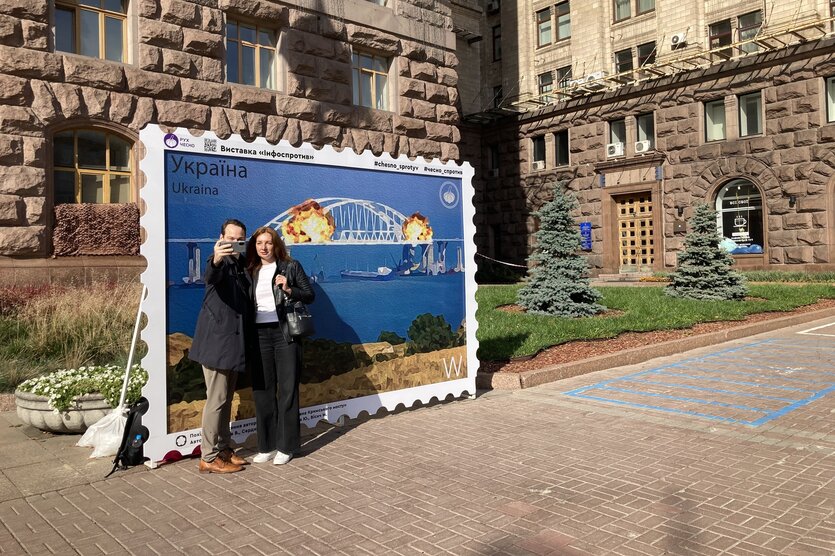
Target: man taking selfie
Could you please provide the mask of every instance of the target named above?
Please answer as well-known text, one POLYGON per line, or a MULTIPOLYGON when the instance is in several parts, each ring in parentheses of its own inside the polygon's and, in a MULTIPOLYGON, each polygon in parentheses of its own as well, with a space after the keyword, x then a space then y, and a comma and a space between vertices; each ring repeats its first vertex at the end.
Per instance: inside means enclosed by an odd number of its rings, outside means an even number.
POLYGON ((231 407, 238 375, 246 370, 246 341, 253 336, 248 323, 254 322, 251 294, 251 282, 245 270, 245 256, 242 248, 246 233, 245 225, 238 220, 230 219, 222 225, 220 238, 215 244, 213 254, 207 263, 204 277, 205 291, 203 302, 198 318, 189 358, 202 365, 207 391, 207 397, 202 419, 202 440, 199 473, 230 473, 240 471, 247 462, 232 450, 230 429, 231 407))

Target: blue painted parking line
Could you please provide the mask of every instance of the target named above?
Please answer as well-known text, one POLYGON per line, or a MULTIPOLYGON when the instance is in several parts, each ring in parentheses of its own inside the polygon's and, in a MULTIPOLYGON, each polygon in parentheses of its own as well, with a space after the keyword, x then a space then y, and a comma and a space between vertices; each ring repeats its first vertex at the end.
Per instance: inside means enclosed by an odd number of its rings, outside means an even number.
POLYGON ((795 364, 809 352, 804 346, 780 345, 782 356, 775 357, 768 350, 775 345, 775 340, 763 340, 662 366, 621 377, 606 380, 566 392, 569 396, 642 409, 647 409, 751 426, 759 426, 835 392, 835 381, 821 379, 835 374, 824 370, 827 361, 816 358, 817 365, 812 369, 787 368, 785 364, 787 360, 795 364), (748 420, 722 410, 735 410, 752 412, 762 415, 748 420), (780 407, 772 409, 751 406, 744 402, 758 399, 780 407), (734 377, 755 377, 758 381, 735 380, 734 377), (786 395, 770 395, 769 390, 784 391, 786 395), (690 396, 687 391, 701 394, 697 397, 690 396), (762 372, 745 372, 749 369, 757 369, 762 372), (711 394, 716 394, 721 399, 711 399, 711 394), (648 398, 645 403, 635 396, 648 398), (808 379, 797 375, 810 374, 808 379), (680 405, 675 408, 664 402, 680 405), (664 387, 664 392, 658 392, 658 387, 664 387), (619 400, 618 395, 630 397, 619 400), (798 349, 796 354, 789 347, 798 349), (736 403, 734 397, 742 398, 736 403))
POLYGON ((614 391, 624 393, 637 394, 643 396, 655 397, 688 402, 699 403, 749 411, 761 413, 769 413, 765 409, 742 405, 732 404, 699 398, 695 398, 676 396, 665 394, 648 392, 631 389, 626 389, 607 386, 597 388, 601 390, 614 391))
POLYGON ((815 392, 812 390, 779 385, 772 385, 760 383, 743 381, 737 381, 711 377, 693 375, 678 373, 672 373, 662 370, 658 370, 654 373, 666 376, 672 376, 696 379, 697 380, 701 380, 748 386, 790 391, 807 392, 815 392))
POLYGON ((656 381, 638 380, 627 376, 620 380, 635 382, 642 384, 665 386, 715 393, 736 395, 737 396, 778 401, 783 401, 792 403, 796 401, 795 399, 772 396, 727 390, 695 386, 678 383, 672 383, 656 381))
MULTIPOLYGON (((631 407, 647 409, 692 416, 731 423, 737 423, 741 422, 737 419, 710 414, 672 408, 642 404, 613 399, 604 398, 587 395, 585 396, 576 396, 583 398, 621 405, 631 406, 631 407)), ((571 395, 570 391, 568 394, 571 395)))
POLYGON ((807 405, 812 402, 825 396, 830 393, 835 392, 835 386, 833 386, 824 390, 817 392, 808 398, 801 400, 754 421, 748 424, 754 426, 758 426, 764 423, 782 416, 800 407, 807 405))
MULTIPOLYGON (((767 370, 772 370, 778 372, 807 373, 835 377, 835 372, 822 371, 820 370, 803 367, 788 367, 784 365, 771 365, 748 363, 749 364, 735 362, 737 360, 733 360, 736 367, 753 368, 767 370)), ((678 365, 681 367, 685 367, 688 365, 678 365)))
MULTIPOLYGON (((707 370, 706 368, 705 372, 729 374, 762 378, 772 378, 776 376, 783 380, 813 384, 819 384, 832 385, 834 381, 820 381, 788 376, 771 374, 755 373, 751 373, 740 371, 733 371, 725 369, 719 370, 707 370)), ((757 368, 754 366, 749 366, 752 368, 757 368)))

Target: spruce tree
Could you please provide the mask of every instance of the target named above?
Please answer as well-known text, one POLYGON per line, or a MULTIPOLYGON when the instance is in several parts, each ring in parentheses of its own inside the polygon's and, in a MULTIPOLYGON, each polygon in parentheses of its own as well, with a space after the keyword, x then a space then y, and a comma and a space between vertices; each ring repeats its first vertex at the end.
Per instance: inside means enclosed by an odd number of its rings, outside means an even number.
POLYGON ((671 275, 671 283, 664 289, 668 295, 695 299, 716 300, 741 300, 747 295, 747 287, 743 276, 732 269, 734 261, 730 254, 720 247, 721 238, 717 228, 716 213, 706 204, 696 206, 694 215, 690 222, 691 231, 685 237, 685 250, 679 254, 677 270, 671 275))
POLYGON ((579 230, 570 213, 576 206, 576 200, 568 194, 562 192, 562 187, 558 184, 554 189, 554 198, 533 215, 540 218, 540 229, 535 233, 536 247, 530 258, 529 281, 519 290, 517 302, 530 313, 572 317, 589 316, 604 311, 605 307, 597 303, 603 296, 589 285, 587 260, 578 252, 582 243, 579 230))

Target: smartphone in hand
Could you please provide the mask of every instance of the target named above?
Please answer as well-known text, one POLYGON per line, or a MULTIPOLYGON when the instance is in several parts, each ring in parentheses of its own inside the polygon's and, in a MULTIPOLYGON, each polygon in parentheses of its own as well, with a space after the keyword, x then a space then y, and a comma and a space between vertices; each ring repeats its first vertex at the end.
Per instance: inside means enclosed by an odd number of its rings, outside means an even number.
POLYGON ((246 250, 246 241, 240 240, 242 241, 226 241, 222 242, 222 245, 230 245, 232 248, 232 252, 240 254, 245 254, 246 250))

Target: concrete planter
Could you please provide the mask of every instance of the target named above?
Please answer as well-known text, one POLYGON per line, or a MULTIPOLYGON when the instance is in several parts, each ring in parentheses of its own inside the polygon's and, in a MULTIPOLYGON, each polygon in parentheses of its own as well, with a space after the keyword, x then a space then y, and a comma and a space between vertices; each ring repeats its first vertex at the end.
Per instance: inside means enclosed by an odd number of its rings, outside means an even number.
POLYGON ((56 413, 50 405, 47 397, 15 390, 15 400, 18 416, 22 422, 44 431, 55 433, 81 433, 113 410, 100 394, 89 394, 76 397, 74 407, 64 412, 56 413))

